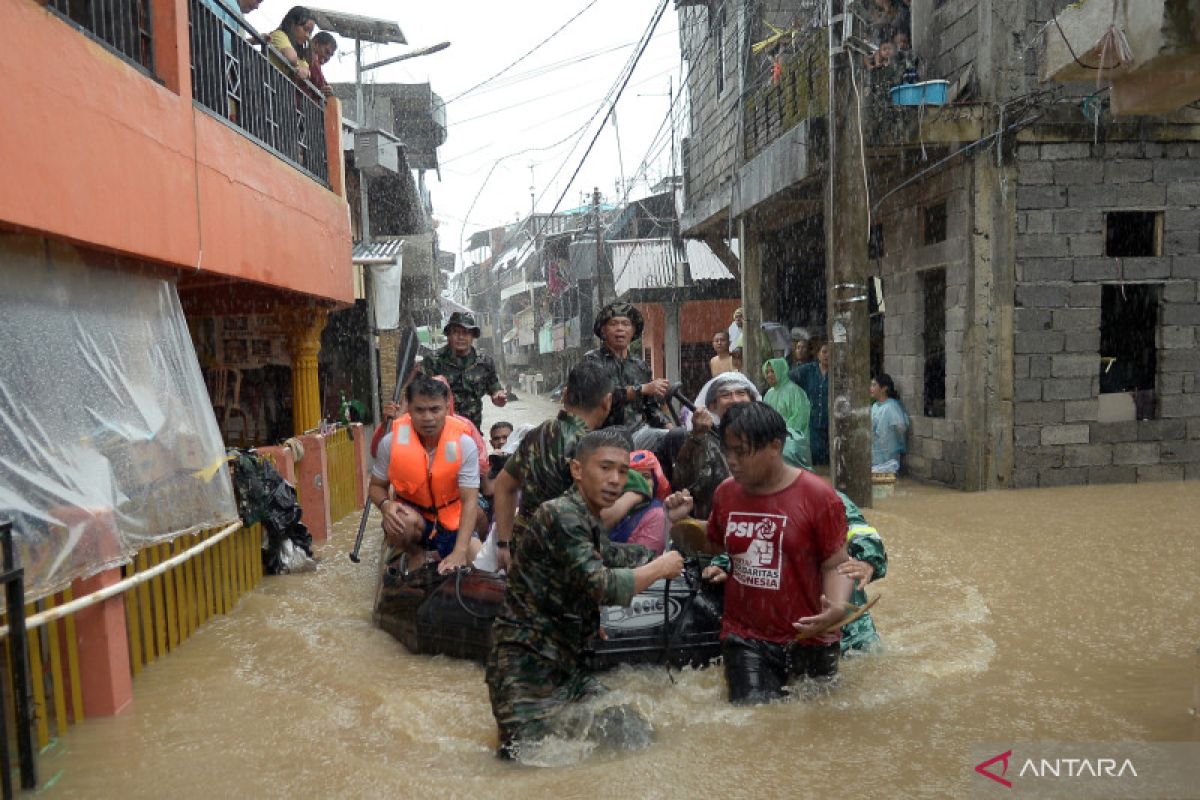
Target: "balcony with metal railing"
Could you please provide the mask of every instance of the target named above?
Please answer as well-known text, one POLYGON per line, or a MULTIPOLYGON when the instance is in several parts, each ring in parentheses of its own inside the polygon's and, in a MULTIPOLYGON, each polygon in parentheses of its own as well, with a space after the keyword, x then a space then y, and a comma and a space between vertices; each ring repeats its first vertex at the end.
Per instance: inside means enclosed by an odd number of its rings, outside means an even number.
POLYGON ((47 7, 76 27, 152 75, 154 71, 153 34, 151 20, 151 0, 48 0, 47 7))
POLYGON ((259 34, 231 13, 217 14, 205 0, 188 0, 192 84, 194 101, 219 118, 230 123, 259 144, 321 182, 328 183, 324 120, 325 100, 314 86, 280 69, 275 62, 282 63, 282 56, 269 58, 270 44, 259 39, 259 34))

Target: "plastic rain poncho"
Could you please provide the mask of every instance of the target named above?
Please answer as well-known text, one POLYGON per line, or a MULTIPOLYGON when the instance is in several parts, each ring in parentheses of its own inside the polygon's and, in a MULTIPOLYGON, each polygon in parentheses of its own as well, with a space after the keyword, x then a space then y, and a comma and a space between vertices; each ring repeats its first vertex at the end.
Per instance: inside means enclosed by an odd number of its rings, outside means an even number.
POLYGON ((806 393, 798 386, 791 381, 788 375, 788 366, 785 358, 773 358, 764 363, 764 375, 768 367, 773 371, 777 381, 776 385, 767 391, 764 401, 782 415, 790 428, 800 432, 807 438, 809 428, 810 402, 806 393))
POLYGON ((895 471, 895 469, 874 469, 885 465, 890 461, 898 463, 892 466, 898 467, 899 459, 906 453, 906 438, 910 423, 908 415, 899 401, 893 398, 872 404, 871 411, 872 443, 872 463, 874 471, 895 471))

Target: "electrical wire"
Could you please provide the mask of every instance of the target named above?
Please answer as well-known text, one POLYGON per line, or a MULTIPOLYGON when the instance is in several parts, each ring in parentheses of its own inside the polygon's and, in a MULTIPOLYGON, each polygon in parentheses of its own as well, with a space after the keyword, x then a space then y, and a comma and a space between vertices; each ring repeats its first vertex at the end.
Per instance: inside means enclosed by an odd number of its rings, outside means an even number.
POLYGON ((590 0, 586 6, 574 15, 548 36, 515 60, 494 74, 455 96, 446 102, 446 106, 471 93, 499 77, 513 67, 520 63, 553 39, 596 4, 599 0, 590 0))

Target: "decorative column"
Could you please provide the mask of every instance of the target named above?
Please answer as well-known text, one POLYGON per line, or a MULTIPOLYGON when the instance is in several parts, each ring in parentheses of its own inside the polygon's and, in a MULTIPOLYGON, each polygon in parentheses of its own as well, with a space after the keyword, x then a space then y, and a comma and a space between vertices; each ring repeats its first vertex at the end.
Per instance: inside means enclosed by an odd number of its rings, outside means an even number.
POLYGON ((328 312, 322 308, 297 308, 280 312, 285 328, 288 332, 288 344, 292 362, 293 420, 294 433, 298 435, 306 431, 317 427, 321 418, 321 402, 318 375, 318 358, 321 335, 324 328, 328 312))

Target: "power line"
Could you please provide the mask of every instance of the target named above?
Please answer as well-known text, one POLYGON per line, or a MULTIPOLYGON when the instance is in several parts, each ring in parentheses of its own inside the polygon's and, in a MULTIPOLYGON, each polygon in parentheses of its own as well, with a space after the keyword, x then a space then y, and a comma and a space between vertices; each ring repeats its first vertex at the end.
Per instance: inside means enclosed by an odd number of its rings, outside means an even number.
POLYGON ((497 72, 447 101, 447 105, 469 94, 502 75, 510 69, 531 55, 558 35, 577 19, 594 6, 599 0, 591 0, 586 6, 574 15, 548 36, 515 60, 497 72))

